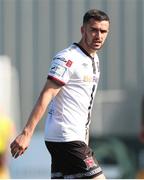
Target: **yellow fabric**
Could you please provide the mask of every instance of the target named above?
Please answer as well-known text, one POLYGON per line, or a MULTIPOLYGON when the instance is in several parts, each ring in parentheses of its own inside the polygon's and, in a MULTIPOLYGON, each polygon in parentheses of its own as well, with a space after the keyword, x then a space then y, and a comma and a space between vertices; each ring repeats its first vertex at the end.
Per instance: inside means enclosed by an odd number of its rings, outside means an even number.
POLYGON ((5 167, 1 168, 0 169, 0 179, 10 179, 10 177, 8 169, 5 167))
POLYGON ((137 174, 136 179, 144 179, 144 169, 142 170, 140 170, 137 174))
POLYGON ((3 115, 0 115, 0 154, 4 153, 7 149, 8 142, 10 137, 11 137, 12 133, 12 124, 11 120, 7 117, 3 115))

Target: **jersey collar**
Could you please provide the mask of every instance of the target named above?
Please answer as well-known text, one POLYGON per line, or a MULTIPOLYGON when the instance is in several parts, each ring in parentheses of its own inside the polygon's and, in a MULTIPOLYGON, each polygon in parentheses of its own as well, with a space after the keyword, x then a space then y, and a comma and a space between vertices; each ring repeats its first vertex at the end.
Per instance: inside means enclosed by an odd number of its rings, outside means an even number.
POLYGON ((77 43, 72 43, 75 45, 79 47, 83 52, 84 53, 93 60, 94 58, 81 46, 77 43))

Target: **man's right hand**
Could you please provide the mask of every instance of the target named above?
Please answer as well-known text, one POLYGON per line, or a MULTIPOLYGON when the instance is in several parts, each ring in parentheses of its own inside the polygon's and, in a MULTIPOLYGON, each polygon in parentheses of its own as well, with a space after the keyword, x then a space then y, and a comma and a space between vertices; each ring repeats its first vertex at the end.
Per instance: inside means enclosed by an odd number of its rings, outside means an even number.
POLYGON ((38 99, 34 107, 22 132, 19 136, 17 136, 15 140, 11 143, 10 147, 11 149, 11 153, 14 158, 16 158, 24 153, 27 148, 28 148, 32 135, 37 124, 40 121, 46 110, 48 105, 52 99, 52 98, 56 96, 60 90, 62 86, 56 83, 51 80, 48 79, 45 84, 43 90, 42 90, 38 99))
POLYGON ((21 134, 17 136, 13 142, 12 142, 10 146, 11 150, 11 153, 14 158, 18 158, 17 157, 22 155, 28 147, 31 139, 31 136, 27 135, 28 134, 21 133, 21 134))

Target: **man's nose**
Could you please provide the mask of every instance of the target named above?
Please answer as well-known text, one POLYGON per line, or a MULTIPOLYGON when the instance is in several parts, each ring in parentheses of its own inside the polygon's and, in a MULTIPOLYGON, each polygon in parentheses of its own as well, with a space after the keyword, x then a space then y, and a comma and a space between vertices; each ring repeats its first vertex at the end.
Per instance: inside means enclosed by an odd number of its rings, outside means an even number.
POLYGON ((97 39, 101 39, 101 32, 99 31, 96 32, 96 37, 97 39))

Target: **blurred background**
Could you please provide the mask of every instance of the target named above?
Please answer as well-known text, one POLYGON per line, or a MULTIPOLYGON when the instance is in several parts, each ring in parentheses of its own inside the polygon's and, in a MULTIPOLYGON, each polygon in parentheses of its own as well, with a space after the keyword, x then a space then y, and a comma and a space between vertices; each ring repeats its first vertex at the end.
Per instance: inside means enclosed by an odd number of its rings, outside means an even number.
MULTIPOLYGON (((11 120, 15 124, 16 134, 23 128, 41 90, 46 80, 50 62, 55 53, 74 42, 78 42, 81 38, 80 29, 84 13, 91 8, 96 8, 105 11, 109 16, 111 20, 110 33, 104 47, 98 53, 100 60, 101 75, 93 110, 93 117, 91 127, 91 139, 90 143, 96 154, 97 159, 101 164, 105 174, 109 178, 144 178, 144 0, 0 0, 0 105, 5 113, 11 120)), ((17 160, 12 159, 9 154, 8 162, 8 166, 11 178, 50 178, 50 157, 45 147, 43 137, 44 117, 36 129, 36 131, 29 148, 24 155, 17 160)))

